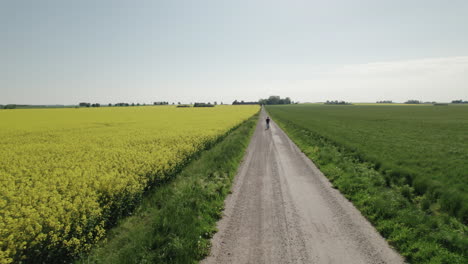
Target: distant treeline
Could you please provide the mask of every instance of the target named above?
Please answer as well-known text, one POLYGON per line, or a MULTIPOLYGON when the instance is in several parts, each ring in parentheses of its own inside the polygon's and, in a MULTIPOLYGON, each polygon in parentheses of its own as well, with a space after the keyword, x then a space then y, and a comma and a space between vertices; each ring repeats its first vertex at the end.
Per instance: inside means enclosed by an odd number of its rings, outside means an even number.
POLYGON ((271 96, 267 99, 261 99, 259 100, 259 104, 264 105, 277 105, 288 104, 292 104, 292 102, 290 98, 289 97, 283 98, 282 98, 279 96, 271 96))
POLYGON ((26 109, 43 108, 67 108, 76 107, 73 105, 31 105, 13 104, 9 104, 5 105, 0 105, 0 109, 26 109))
MULTIPOLYGON (((147 105, 144 103, 145 104, 135 103, 127 103, 122 102, 113 104, 111 103, 107 104, 108 107, 116 106, 117 107, 123 107, 136 106, 147 105)), ((105 106, 107 105, 102 105, 98 103, 92 103, 82 102, 77 105, 80 107, 98 107, 105 106)))
POLYGON ((435 104, 438 102, 432 101, 427 101, 423 102, 425 101, 415 100, 409 100, 403 103, 408 104, 435 104))
POLYGON ((421 104, 424 102, 417 100, 407 100, 407 101, 403 103, 407 104, 421 104))
MULTIPOLYGON (((443 104, 445 105, 448 103, 439 103, 435 101, 425 101, 417 100, 411 99, 413 100, 408 100, 405 102, 403 103, 408 104, 435 104, 439 105, 443 104)), ((459 100, 452 100, 451 103, 454 104, 468 104, 468 101, 464 101, 461 99, 459 100)), ((393 103, 393 101, 389 100, 386 100, 382 101, 378 101, 375 103, 393 103)))
MULTIPOLYGON (((262 105, 291 104, 295 103, 288 97, 282 98, 279 96, 271 96, 267 99, 261 99, 258 101, 239 101, 237 100, 233 101, 232 105, 256 105, 258 104, 262 105)), ((0 105, 0 109, 10 109, 45 108, 63 108, 78 107, 75 105, 32 105, 10 104, 0 105)), ((132 103, 126 103, 122 102, 113 104, 102 105, 99 103, 95 103, 81 102, 77 105, 80 107, 89 107, 114 106, 118 107, 139 106, 145 106, 148 104, 132 103)), ((403 103, 408 104, 441 104, 434 101, 424 101, 411 99, 403 103)), ((328 100, 323 104, 342 105, 351 105, 350 102, 334 100, 328 100)), ((196 103, 192 106, 197 107, 212 107, 218 104, 215 101, 212 105, 209 101, 208 103, 196 103)), ((468 101, 460 99, 458 100, 452 100, 450 104, 468 104, 468 101)), ((170 104, 175 105, 175 102, 170 103, 166 101, 159 101, 157 102, 153 102, 153 105, 168 105, 170 104)), ((381 101, 376 101, 376 103, 385 104, 390 104, 395 103, 391 100, 383 100, 381 101)), ((184 105, 181 107, 186 107, 191 105, 191 103, 188 105, 184 105)), ((183 105, 179 102, 178 102, 177 105, 183 105)))
POLYGON ((233 101, 232 105, 257 105, 259 104, 258 100, 257 102, 254 101, 250 102, 246 102, 242 100, 240 101, 237 100, 233 101))
POLYGON ((242 100, 240 101, 237 100, 233 101, 232 105, 258 105, 256 104, 265 105, 272 105, 287 104, 291 104, 292 102, 290 98, 289 97, 283 98, 282 98, 279 96, 271 96, 267 99, 260 99, 257 101, 247 101, 247 102, 242 100))
POLYGON ((206 103, 201 103, 195 102, 197 103, 194 103, 193 107, 213 107, 217 104, 215 101, 215 104, 211 104, 210 102, 206 103))
POLYGON ((351 103, 344 101, 337 101, 339 100, 332 101, 334 100, 330 101, 328 100, 323 104, 338 105, 351 105, 351 103))
POLYGON ((7 105, 0 105, 0 109, 13 109, 17 108, 17 105, 13 104, 9 104, 7 105))
POLYGON ((79 105, 79 107, 99 107, 102 106, 98 103, 92 103, 80 102, 79 105))

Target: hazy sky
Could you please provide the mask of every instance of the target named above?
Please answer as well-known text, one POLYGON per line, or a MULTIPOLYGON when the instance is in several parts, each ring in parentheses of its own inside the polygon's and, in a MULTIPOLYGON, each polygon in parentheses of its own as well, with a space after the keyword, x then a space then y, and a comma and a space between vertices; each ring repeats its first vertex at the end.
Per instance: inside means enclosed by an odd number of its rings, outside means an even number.
POLYGON ((0 104, 13 103, 36 104, 75 104, 82 101, 106 103, 127 102, 179 101, 183 102, 210 101, 256 100, 271 95, 290 96, 293 100, 306 101, 342 100, 360 102, 382 100, 404 101, 408 99, 447 101, 463 98, 468 101, 468 0, 375 0, 277 1, 243 0, 229 1, 215 0, 169 1, 78 0, 74 1, 0 0, 0 104))

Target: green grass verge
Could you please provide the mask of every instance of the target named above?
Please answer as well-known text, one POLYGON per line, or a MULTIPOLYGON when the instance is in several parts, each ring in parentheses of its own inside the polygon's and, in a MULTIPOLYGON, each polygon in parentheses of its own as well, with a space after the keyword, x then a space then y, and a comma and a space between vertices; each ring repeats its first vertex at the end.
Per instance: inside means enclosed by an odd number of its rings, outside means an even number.
POLYGON ((340 192, 353 202, 356 207, 368 218, 382 235, 411 263, 468 263, 467 253, 468 243, 466 226, 453 217, 446 214, 430 214, 419 206, 425 201, 418 201, 418 197, 414 197, 414 190, 408 185, 399 186, 391 183, 382 173, 375 169, 375 164, 363 161, 351 151, 285 118, 279 118, 272 110, 271 115, 280 126, 309 158, 314 162, 340 192))
POLYGON ((232 131, 221 141, 210 149, 201 153, 199 158, 190 163, 174 180, 156 188, 144 199, 140 207, 135 211, 134 215, 121 220, 116 227, 110 230, 107 238, 88 255, 81 258, 77 263, 196 263, 210 252, 210 239, 216 231, 216 223, 220 219, 224 205, 224 201, 230 190, 232 182, 250 140, 258 119, 258 113, 232 131))

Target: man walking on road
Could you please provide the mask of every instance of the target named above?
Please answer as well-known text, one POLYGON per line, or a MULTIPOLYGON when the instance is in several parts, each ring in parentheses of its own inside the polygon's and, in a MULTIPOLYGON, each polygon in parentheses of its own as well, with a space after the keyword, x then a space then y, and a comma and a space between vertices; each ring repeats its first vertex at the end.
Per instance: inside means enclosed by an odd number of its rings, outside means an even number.
POLYGON ((268 116, 266 119, 266 126, 267 128, 265 129, 269 129, 270 125, 269 126, 270 122, 270 118, 268 116))

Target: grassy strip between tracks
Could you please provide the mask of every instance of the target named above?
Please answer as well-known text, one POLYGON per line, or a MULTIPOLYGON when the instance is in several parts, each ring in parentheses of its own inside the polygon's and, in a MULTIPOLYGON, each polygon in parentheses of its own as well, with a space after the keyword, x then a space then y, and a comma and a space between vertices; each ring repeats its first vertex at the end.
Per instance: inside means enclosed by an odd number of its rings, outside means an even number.
POLYGON ((455 219, 445 214, 433 215, 426 212, 419 207, 414 197, 410 198, 411 192, 407 186, 398 186, 389 184, 381 173, 374 169, 376 165, 361 161, 350 151, 320 136, 309 130, 287 120, 279 120, 272 115, 275 120, 308 157, 314 162, 340 192, 353 202, 356 206, 387 240, 394 247, 411 263, 468 263, 468 258, 466 250, 468 248, 467 227, 455 219))
POLYGON ((145 198, 141 205, 132 216, 124 219, 114 228, 110 231, 106 240, 88 255, 81 258, 77 263, 195 263, 209 253, 210 245, 210 239, 216 230, 216 223, 221 217, 225 199, 230 190, 232 182, 249 142, 258 118, 258 113, 227 135, 223 140, 208 150, 201 153, 200 157, 187 166, 174 180, 157 188, 145 198))

